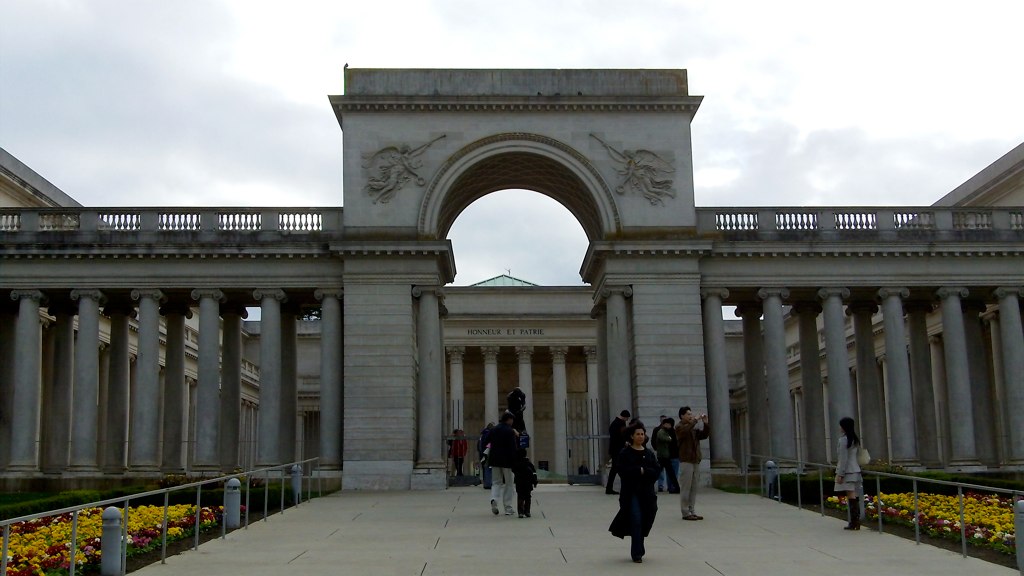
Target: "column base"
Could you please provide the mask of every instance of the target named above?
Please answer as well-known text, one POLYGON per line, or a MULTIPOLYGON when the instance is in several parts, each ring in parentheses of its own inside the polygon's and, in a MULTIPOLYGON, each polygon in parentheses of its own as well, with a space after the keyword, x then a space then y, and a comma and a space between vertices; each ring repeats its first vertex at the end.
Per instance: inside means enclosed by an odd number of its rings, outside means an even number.
POLYGON ((431 465, 425 465, 413 469, 410 479, 410 490, 445 490, 447 487, 447 472, 443 466, 431 465))

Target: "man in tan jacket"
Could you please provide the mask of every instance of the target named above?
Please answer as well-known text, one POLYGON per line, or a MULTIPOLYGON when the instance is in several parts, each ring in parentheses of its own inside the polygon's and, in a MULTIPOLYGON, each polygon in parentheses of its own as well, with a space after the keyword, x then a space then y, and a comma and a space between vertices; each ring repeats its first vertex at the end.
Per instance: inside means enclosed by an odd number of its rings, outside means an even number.
POLYGON ((703 520, 702 516, 697 515, 694 511, 698 484, 698 471, 702 455, 699 441, 710 437, 710 426, 707 414, 696 415, 687 405, 679 409, 679 423, 674 427, 678 443, 680 464, 679 475, 680 501, 682 516, 684 520, 703 520))

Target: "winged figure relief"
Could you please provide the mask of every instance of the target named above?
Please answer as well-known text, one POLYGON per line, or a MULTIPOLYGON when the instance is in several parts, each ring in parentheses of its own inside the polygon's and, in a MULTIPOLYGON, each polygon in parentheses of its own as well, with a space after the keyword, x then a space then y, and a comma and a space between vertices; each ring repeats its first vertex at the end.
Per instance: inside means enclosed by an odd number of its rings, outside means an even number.
POLYGON ((362 166, 367 172, 367 183, 364 188, 370 196, 374 199, 374 203, 388 203, 396 193, 412 180, 418 186, 424 186, 426 181, 419 172, 423 165, 422 161, 419 157, 432 145, 447 135, 442 135, 420 146, 413 148, 406 144, 386 147, 373 154, 364 155, 362 166))
POLYGON ((595 135, 591 134, 608 152, 612 159, 616 161, 621 166, 615 170, 623 178, 615 191, 622 195, 628 191, 638 192, 652 204, 664 204, 664 197, 675 198, 675 193, 672 188, 673 180, 664 176, 675 171, 673 165, 650 150, 642 149, 633 150, 625 149, 619 151, 595 135))

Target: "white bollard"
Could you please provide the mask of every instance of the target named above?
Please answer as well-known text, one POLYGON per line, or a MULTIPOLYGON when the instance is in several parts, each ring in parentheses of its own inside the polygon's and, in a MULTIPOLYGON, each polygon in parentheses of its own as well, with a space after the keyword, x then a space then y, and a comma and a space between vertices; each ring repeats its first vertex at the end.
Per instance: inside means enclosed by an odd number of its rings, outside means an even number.
POLYGON ((101 576, 121 576, 121 552, 122 536, 121 521, 122 517, 120 509, 113 507, 108 507, 102 512, 101 555, 101 576))
POLYGON ((294 505, 298 505, 301 501, 302 479, 302 467, 297 464, 291 468, 292 484, 292 488, 294 505))
POLYGON ((240 481, 236 478, 230 478, 226 484, 224 494, 224 513, 225 525, 228 530, 240 527, 240 504, 241 500, 240 487, 240 481))

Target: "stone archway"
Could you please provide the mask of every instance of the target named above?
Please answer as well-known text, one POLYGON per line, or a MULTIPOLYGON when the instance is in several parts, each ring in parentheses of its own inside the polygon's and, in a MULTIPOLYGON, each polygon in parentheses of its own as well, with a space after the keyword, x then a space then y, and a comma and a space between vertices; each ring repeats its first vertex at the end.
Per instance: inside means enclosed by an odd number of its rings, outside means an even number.
POLYGON ((440 168, 425 193, 419 215, 418 230, 420 238, 440 239, 445 237, 460 213, 476 200, 492 192, 512 188, 528 189, 547 195, 564 206, 577 218, 590 241, 605 239, 620 231, 621 225, 618 211, 608 186, 588 160, 571 147, 551 138, 525 133, 497 134, 471 143, 451 156, 440 168))

